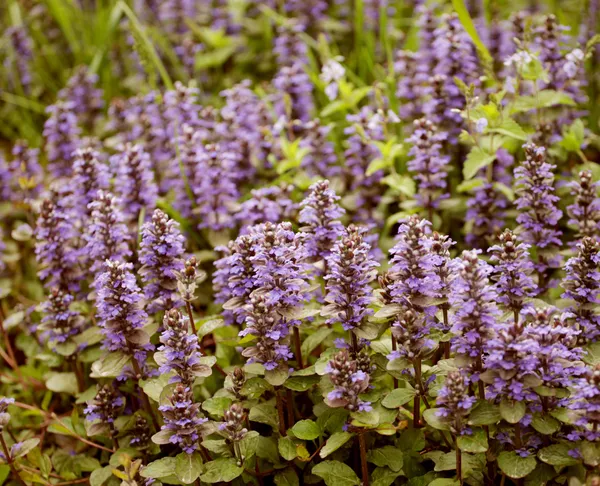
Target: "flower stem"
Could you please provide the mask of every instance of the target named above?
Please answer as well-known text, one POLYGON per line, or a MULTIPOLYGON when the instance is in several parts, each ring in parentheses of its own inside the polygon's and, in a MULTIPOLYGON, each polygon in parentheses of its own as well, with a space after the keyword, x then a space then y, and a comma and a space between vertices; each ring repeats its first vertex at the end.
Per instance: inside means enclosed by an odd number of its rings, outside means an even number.
POLYGON ((415 382, 417 389, 417 393, 414 398, 413 413, 414 428, 420 428, 420 406, 421 402, 420 399, 422 391, 421 382, 421 358, 416 358, 413 363, 415 374, 415 382))
POLYGON ((18 480, 23 486, 27 486, 24 480, 20 476, 14 464, 13 458, 11 457, 10 452, 8 448, 2 433, 0 431, 0 442, 6 458, 6 460, 16 480, 18 480))
POLYGON ((301 347, 301 342, 299 330, 298 326, 293 326, 293 330, 295 349, 295 358, 299 369, 304 369, 303 363, 303 359, 301 347))
MULTIPOLYGON (((396 339, 392 333, 391 340, 392 338, 392 351, 394 351, 394 353, 397 349, 397 343, 396 339)), ((396 389, 398 388, 399 381, 398 380, 396 377, 393 377, 393 388, 396 389)))
POLYGON ((358 435, 359 444, 360 452, 361 470, 362 474, 362 482, 363 486, 369 486, 369 475, 367 461, 367 452, 364 431, 361 431, 358 435))
POLYGON ((281 436, 286 436, 286 431, 285 418, 283 408, 283 403, 278 387, 275 391, 276 399, 276 403, 279 421, 279 431, 281 436))
POLYGON ((456 451, 456 466, 457 478, 461 486, 463 484, 462 473, 462 459, 461 452, 457 444, 455 451, 456 451))

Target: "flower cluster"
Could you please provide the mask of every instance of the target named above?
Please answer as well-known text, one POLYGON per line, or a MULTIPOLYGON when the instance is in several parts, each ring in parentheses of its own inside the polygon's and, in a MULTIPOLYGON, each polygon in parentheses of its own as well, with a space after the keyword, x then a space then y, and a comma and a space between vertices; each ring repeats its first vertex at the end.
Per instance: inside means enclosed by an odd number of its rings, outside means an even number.
POLYGON ((326 403, 332 407, 343 407, 352 412, 367 411, 372 410, 371 404, 361 399, 360 394, 364 393, 369 387, 370 378, 369 374, 362 370, 358 369, 357 362, 350 357, 347 350, 342 350, 335 355, 328 363, 325 370, 334 388, 326 397, 326 403))

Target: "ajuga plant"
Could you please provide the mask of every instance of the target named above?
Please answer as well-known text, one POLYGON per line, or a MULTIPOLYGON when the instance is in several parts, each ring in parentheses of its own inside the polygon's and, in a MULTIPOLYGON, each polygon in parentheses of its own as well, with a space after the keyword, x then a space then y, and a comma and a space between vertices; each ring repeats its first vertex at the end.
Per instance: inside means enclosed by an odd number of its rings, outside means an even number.
POLYGON ((73 0, 69 1, 10 0, 0 12, 0 483, 12 486, 267 485, 384 486, 600 485, 600 98, 598 2, 381 1, 73 0))

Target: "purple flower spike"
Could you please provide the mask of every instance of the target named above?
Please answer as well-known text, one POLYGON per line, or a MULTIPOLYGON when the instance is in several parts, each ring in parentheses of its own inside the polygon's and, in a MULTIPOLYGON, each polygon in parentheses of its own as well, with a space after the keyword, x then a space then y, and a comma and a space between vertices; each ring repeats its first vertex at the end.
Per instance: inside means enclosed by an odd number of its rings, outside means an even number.
POLYGON ((457 335, 452 342, 452 349, 467 362, 467 370, 472 377, 472 381, 477 381, 479 375, 483 370, 483 356, 487 351, 490 340, 495 336, 496 320, 499 312, 496 306, 497 295, 489 281, 489 276, 492 271, 491 267, 478 257, 478 251, 463 251, 460 264, 459 273, 453 284, 453 292, 450 298, 450 302, 455 310, 452 332, 457 335))
POLYGON ((176 445, 188 454, 191 454, 199 448, 199 442, 202 426, 208 419, 200 417, 200 404, 193 402, 193 394, 191 389, 180 383, 178 383, 169 399, 169 404, 160 406, 159 409, 163 415, 164 423, 161 430, 161 439, 164 439, 164 443, 171 443, 176 445))
POLYGON ((132 272, 133 265, 112 260, 107 260, 104 267, 104 271, 98 275, 94 285, 97 290, 97 320, 105 339, 103 344, 105 349, 112 351, 120 351, 130 355, 142 366, 145 361, 147 352, 152 350, 153 346, 149 341, 149 337, 142 329, 147 322, 148 316, 142 307, 143 297, 132 272))
POLYGON ((274 186, 257 189, 252 189, 250 192, 251 197, 240 205, 240 209, 236 216, 238 223, 242 228, 242 232, 246 232, 248 227, 267 222, 276 223, 287 220, 293 220, 298 210, 298 205, 292 201, 291 196, 294 187, 290 185, 284 185, 280 186, 274 186))
POLYGON ((101 190, 97 192, 95 200, 88 205, 91 212, 91 221, 85 228, 83 237, 86 243, 81 254, 91 262, 89 270, 91 275, 95 276, 103 268, 105 260, 121 260, 132 255, 128 242, 131 238, 123 218, 123 214, 118 199, 108 192, 101 190))
POLYGON ((587 170, 579 172, 579 181, 574 181, 570 183, 571 193, 575 198, 574 203, 566 208, 570 218, 568 223, 577 229, 577 238, 581 239, 587 236, 597 238, 600 234, 600 199, 598 196, 598 191, 599 183, 593 181, 591 171, 587 170))
POLYGON ((150 221, 142 225, 139 258, 139 262, 143 265, 139 272, 145 285, 144 290, 145 297, 149 303, 147 311, 150 313, 166 310, 183 305, 176 288, 177 279, 176 272, 182 271, 184 267, 184 251, 185 239, 181 233, 177 222, 168 218, 168 216, 162 211, 156 208, 150 221))
POLYGON ((334 390, 329 392, 325 400, 328 405, 333 408, 342 407, 352 412, 370 411, 372 408, 370 403, 361 399, 359 395, 365 392, 369 387, 370 377, 368 373, 358 368, 357 362, 351 358, 347 350, 342 350, 336 354, 326 366, 325 370, 334 386, 334 390))
POLYGON ((311 186, 309 195, 301 202, 302 209, 299 216, 299 222, 305 225, 300 230, 305 234, 304 243, 308 257, 314 261, 319 261, 328 257, 335 243, 343 232, 343 225, 339 220, 345 212, 336 202, 340 199, 329 186, 329 181, 325 180, 316 183, 311 186))
POLYGON ((128 223, 137 222, 141 210, 151 211, 156 207, 157 190, 149 154, 139 145, 126 144, 121 153, 111 156, 110 160, 115 176, 115 192, 121 198, 123 211, 128 223))
POLYGON ((506 309, 513 312, 517 317, 526 304, 525 299, 536 296, 536 286, 531 276, 534 266, 529 256, 529 245, 520 242, 511 230, 506 230, 499 236, 500 244, 489 248, 488 252, 491 254, 491 260, 497 264, 494 270, 494 277, 499 302, 504 305, 506 309))
POLYGON ((600 364, 596 364, 594 367, 586 369, 583 377, 577 380, 575 387, 574 401, 570 407, 581 412, 581 416, 577 423, 582 429, 581 436, 590 441, 600 441, 600 364))
POLYGON ((103 385, 99 387, 94 399, 88 402, 84 412, 87 421, 99 421, 92 426, 92 431, 96 433, 104 432, 108 432, 111 438, 116 437, 117 433, 114 422, 122 411, 125 404, 125 400, 123 396, 116 387, 109 385, 103 385))
POLYGON ((437 403, 440 407, 438 414, 448 422, 451 432, 456 435, 461 435, 465 427, 465 420, 469 414, 470 410, 476 401, 475 397, 468 395, 468 382, 460 371, 453 370, 448 373, 445 383, 438 393, 437 403))
POLYGON ((411 158, 407 165, 409 171, 413 172, 414 176, 418 183, 417 202, 428 214, 431 219, 434 210, 438 208, 441 201, 449 197, 446 191, 447 185, 447 173, 450 157, 442 154, 442 144, 446 138, 446 133, 437 131, 436 126, 427 119, 421 119, 414 122, 414 132, 408 140, 413 145, 408 154, 411 158))
POLYGON ((59 100, 53 105, 49 106, 46 110, 49 116, 44 125, 43 135, 45 140, 45 148, 49 162, 48 171, 57 178, 71 175, 74 152, 79 145, 81 132, 77 122, 77 117, 75 111, 75 104, 70 101, 63 101, 59 100))
POLYGON ((74 169, 72 186, 76 216, 85 223, 93 211, 89 204, 96 199, 100 190, 107 190, 109 186, 109 181, 110 177, 108 167, 105 163, 100 160, 100 154, 91 147, 86 147, 75 151, 74 156, 74 169))
POLYGON ((81 276, 79 269, 78 252, 75 246, 76 232, 67 208, 62 205, 66 198, 56 193, 52 193, 50 198, 42 202, 37 222, 35 252, 40 269, 38 275, 47 288, 56 288, 70 292, 77 292, 79 288, 79 283, 81 276))
POLYGON ((327 260, 327 273, 324 278, 326 282, 326 295, 325 300, 327 304, 322 310, 322 315, 328 317, 328 323, 341 322, 344 330, 351 330, 360 326, 365 318, 373 313, 368 307, 372 300, 372 293, 371 282, 376 278, 378 263, 370 257, 370 245, 364 241, 363 237, 365 230, 351 225, 345 234, 335 244, 327 260))
POLYGON ((210 368, 200 362, 201 354, 197 336, 189 333, 189 319, 176 309, 171 309, 165 316, 163 322, 164 330, 159 338, 162 345, 157 349, 161 354, 158 360, 160 362, 159 373, 163 374, 173 371, 177 374, 168 381, 172 383, 180 382, 187 387, 192 385, 196 376, 209 376, 210 368))
MULTIPOLYGON (((32 80, 31 65, 33 58, 33 44, 25 25, 12 26, 7 28, 4 34, 10 45, 12 50, 11 55, 7 56, 4 63, 4 66, 11 77, 15 88, 19 85, 25 94, 30 92, 32 80)), ((15 91, 20 92, 16 88, 15 91)))
POLYGON ((565 290, 561 298, 574 300, 574 304, 569 309, 565 316, 573 320, 576 328, 582 330, 582 337, 594 343, 600 336, 600 316, 597 311, 597 307, 600 302, 600 243, 591 237, 586 237, 577 245, 578 252, 577 256, 570 258, 565 265, 566 275, 561 285, 565 290))
POLYGON ((41 328, 47 331, 48 338, 51 343, 62 343, 81 332, 83 327, 83 317, 76 311, 70 310, 69 306, 74 300, 73 296, 58 289, 53 289, 43 307, 43 311, 44 315, 41 328))
POLYGON ((79 66, 68 81, 66 86, 58 94, 58 98, 65 101, 73 104, 73 111, 76 115, 79 122, 84 126, 90 128, 94 123, 104 106, 103 93, 101 89, 95 88, 99 79, 98 75, 90 72, 87 66, 79 66))

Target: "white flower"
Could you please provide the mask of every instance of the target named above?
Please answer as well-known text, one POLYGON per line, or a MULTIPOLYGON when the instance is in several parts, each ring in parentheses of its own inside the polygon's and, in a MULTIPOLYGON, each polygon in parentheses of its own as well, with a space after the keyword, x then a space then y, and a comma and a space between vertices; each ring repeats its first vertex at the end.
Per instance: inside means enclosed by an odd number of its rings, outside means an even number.
POLYGON ((532 56, 529 52, 525 51, 517 51, 516 53, 506 59, 504 63, 505 66, 514 66, 518 69, 520 69, 528 64, 534 60, 534 56, 532 56))
POLYGON ((327 61, 323 67, 319 78, 326 83, 325 93, 330 100, 337 98, 338 92, 338 82, 345 76, 345 68, 337 61, 332 59, 327 61))
POLYGON ((286 117, 285 116, 281 116, 276 122, 273 127, 275 133, 279 133, 282 132, 285 127, 287 123, 286 117))
POLYGON ((486 128, 487 128, 488 124, 488 120, 485 118, 480 118, 476 121, 475 125, 475 129, 477 133, 483 133, 486 128))
POLYGON ((581 49, 577 48, 571 52, 566 55, 566 59, 569 61, 575 62, 579 61, 583 61, 584 57, 585 57, 584 53, 581 49))
POLYGON ((382 114, 378 112, 370 119, 367 125, 368 129, 372 131, 376 130, 380 127, 383 122, 383 118, 382 114))
POLYGON ((397 115, 396 113, 391 110, 388 110, 387 114, 389 123, 400 123, 400 119, 397 115))
POLYGON ((568 78, 573 78, 577 75, 578 67, 576 63, 571 61, 572 60, 568 60, 563 66, 563 70, 566 74, 568 78))

